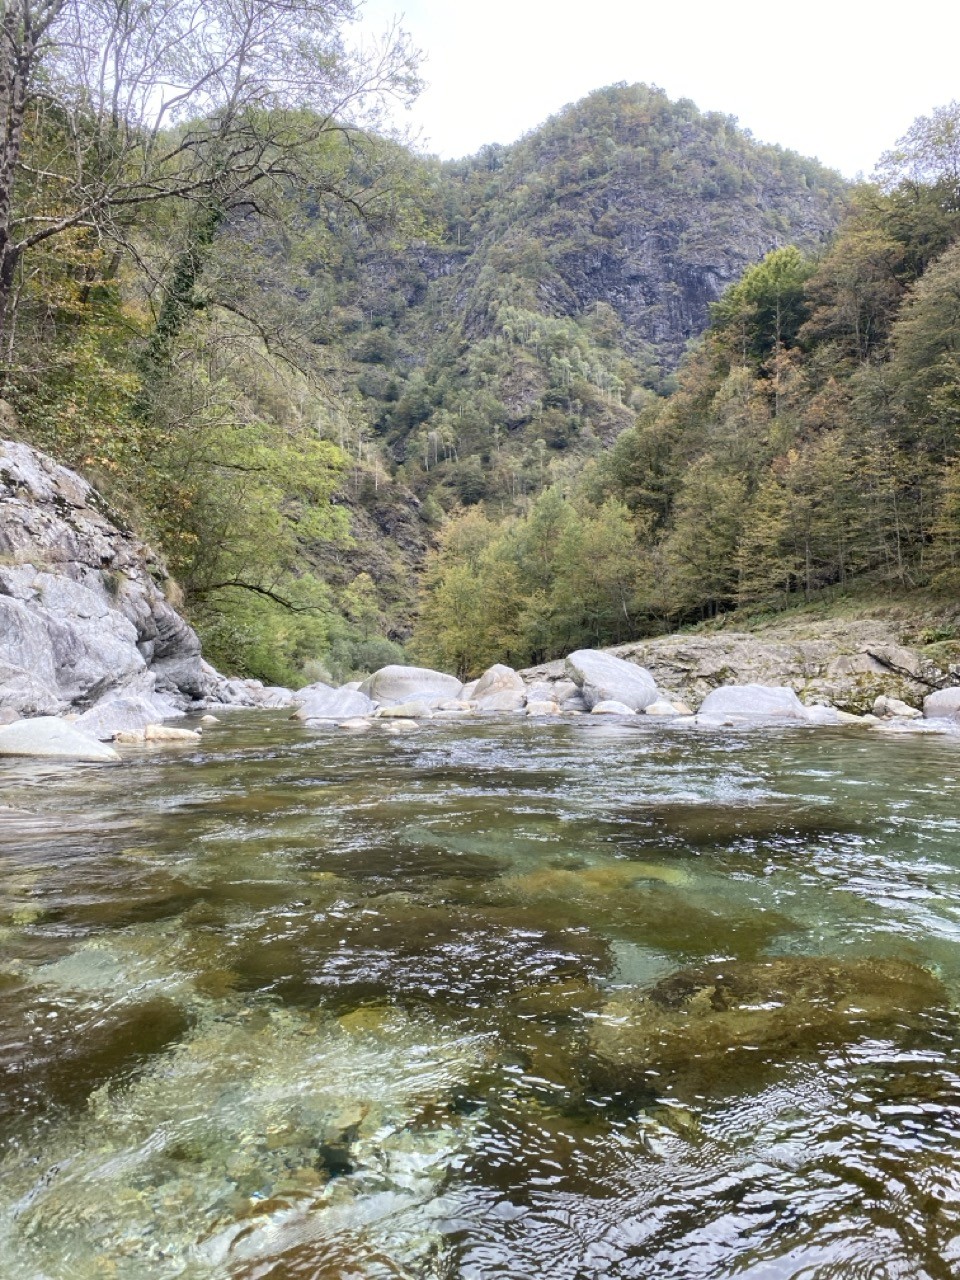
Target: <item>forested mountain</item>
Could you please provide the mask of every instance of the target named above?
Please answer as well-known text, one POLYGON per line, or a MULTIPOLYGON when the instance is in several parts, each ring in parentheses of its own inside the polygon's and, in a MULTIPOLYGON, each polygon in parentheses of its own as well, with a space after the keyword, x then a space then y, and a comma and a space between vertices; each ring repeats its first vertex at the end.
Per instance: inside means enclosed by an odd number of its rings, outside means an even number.
POLYGON ((837 175, 790 152, 757 144, 727 116, 700 113, 690 101, 672 102, 660 91, 641 85, 603 89, 565 110, 512 147, 491 147, 464 161, 427 168, 433 240, 389 252, 368 236, 321 286, 335 302, 341 343, 352 357, 369 429, 391 468, 422 496, 430 495, 444 507, 488 499, 505 509, 565 470, 568 454, 583 457, 612 442, 652 393, 664 393, 687 343, 707 326, 710 305, 748 267, 780 244, 795 243, 812 252, 823 244, 839 219, 844 188, 837 175))
POLYGON ((882 185, 856 189, 835 237, 816 255, 788 245, 747 270, 712 309, 710 329, 682 363, 673 394, 646 405, 611 447, 573 478, 545 490, 520 517, 498 522, 479 509, 448 523, 430 571, 418 638, 421 654, 471 670, 499 657, 519 663, 555 656, 580 644, 611 642, 676 626, 747 604, 778 608, 826 589, 868 583, 956 592, 960 547, 960 106, 953 104, 918 123, 885 160, 882 185))
POLYGON ((397 32, 376 48, 351 41, 354 1, 190 5, 172 0, 131 28, 120 0, 11 0, 0 56, 0 372, 6 429, 81 469, 166 556, 180 601, 217 663, 241 673, 294 682, 314 663, 340 677, 408 653, 469 670, 498 656, 520 661, 676 625, 753 601, 771 605, 874 574, 905 584, 947 581, 960 531, 957 465, 957 107, 920 122, 886 160, 882 184, 853 190, 817 163, 755 141, 731 120, 642 85, 603 88, 518 141, 451 164, 420 156, 381 131, 378 107, 417 92, 416 59, 397 32))

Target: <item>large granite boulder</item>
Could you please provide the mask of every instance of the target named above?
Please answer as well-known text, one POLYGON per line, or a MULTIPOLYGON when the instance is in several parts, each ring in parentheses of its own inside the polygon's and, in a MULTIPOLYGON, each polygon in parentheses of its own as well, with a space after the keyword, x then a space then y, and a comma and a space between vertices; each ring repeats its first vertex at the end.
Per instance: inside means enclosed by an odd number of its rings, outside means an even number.
POLYGON ((205 695, 199 639, 165 596, 166 572, 162 564, 84 479, 24 444, 0 441, 0 704, 32 717, 89 706, 111 690, 122 690, 149 671, 158 690, 182 706, 205 695))
POLYGON ((322 683, 317 683, 294 693, 294 700, 298 706, 296 718, 304 721, 325 720, 340 721, 370 715, 375 709, 375 703, 359 690, 335 689, 322 683))
POLYGON ((649 671, 635 664, 600 650, 581 650, 568 655, 565 665, 566 673, 580 690, 586 709, 591 711, 597 704, 607 701, 622 703, 634 711, 640 711, 657 700, 658 694, 655 681, 649 671))
POLYGON ((721 717, 771 717, 804 721, 808 719, 806 709, 792 689, 785 687, 770 687, 756 684, 726 686, 715 690, 704 699, 699 710, 700 716, 721 717))
POLYGON ((461 698, 462 682, 452 675, 429 669, 396 665, 390 665, 377 671, 362 683, 360 691, 373 701, 383 706, 413 702, 433 703, 438 706, 440 702, 461 698))
POLYGON ((960 720, 960 686, 953 686, 936 691, 925 698, 923 704, 923 714, 925 718, 932 719, 950 718, 960 720))
POLYGON ((77 729, 73 725, 55 717, 37 717, 21 720, 0 729, 0 756, 10 756, 67 759, 83 762, 117 762, 120 758, 117 752, 94 737, 77 729))

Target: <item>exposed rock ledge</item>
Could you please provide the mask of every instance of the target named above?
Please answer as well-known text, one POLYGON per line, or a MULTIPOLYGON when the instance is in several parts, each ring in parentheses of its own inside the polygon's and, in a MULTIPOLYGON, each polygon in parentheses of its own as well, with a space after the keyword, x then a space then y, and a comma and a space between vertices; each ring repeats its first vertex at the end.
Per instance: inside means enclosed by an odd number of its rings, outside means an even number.
MULTIPOLYGON (((698 707, 713 690, 729 685, 784 686, 793 690, 806 705, 832 705, 853 713, 871 712, 878 697, 897 698, 918 709, 931 692, 960 684, 960 668, 937 652, 934 656, 906 640, 907 625, 892 619, 868 618, 786 622, 755 633, 728 631, 678 634, 620 645, 607 651, 649 670, 664 695, 698 707)), ((521 672, 527 685, 548 685, 565 680, 566 668, 562 659, 521 672)))
POLYGON ((166 571, 159 560, 108 507, 100 495, 78 475, 24 444, 0 440, 0 709, 28 716, 56 715, 88 708, 106 694, 121 690, 132 698, 157 699, 158 711, 168 715, 215 694, 220 678, 202 665, 199 639, 165 596, 166 571))

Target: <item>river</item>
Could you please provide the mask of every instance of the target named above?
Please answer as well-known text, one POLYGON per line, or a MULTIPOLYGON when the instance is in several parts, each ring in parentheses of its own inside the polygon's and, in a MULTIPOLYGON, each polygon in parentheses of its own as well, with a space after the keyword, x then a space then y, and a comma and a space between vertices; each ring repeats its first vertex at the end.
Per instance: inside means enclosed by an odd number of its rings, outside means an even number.
POLYGON ((14 1280, 598 1280, 602 1277, 692 1280, 938 1280, 960 1274, 960 1067, 955 1013, 960 991, 960 739, 820 728, 707 731, 587 717, 543 724, 512 717, 428 724, 411 734, 314 732, 278 713, 231 712, 194 747, 125 748, 121 767, 3 761, 0 824, 0 1275, 14 1280))

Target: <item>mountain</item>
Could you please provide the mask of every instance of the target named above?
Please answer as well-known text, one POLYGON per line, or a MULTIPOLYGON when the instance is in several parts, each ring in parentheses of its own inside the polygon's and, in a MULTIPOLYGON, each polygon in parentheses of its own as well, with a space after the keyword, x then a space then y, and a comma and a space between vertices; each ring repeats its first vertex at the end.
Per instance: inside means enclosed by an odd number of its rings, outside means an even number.
POLYGON ((673 372, 688 344, 707 327, 711 306, 748 266, 784 243, 815 251, 828 239, 842 212, 846 187, 839 175, 791 152, 758 143, 729 116, 700 112, 690 101, 672 102, 656 87, 618 85, 592 93, 510 147, 492 146, 465 160, 428 167, 429 206, 436 234, 397 251, 356 227, 353 248, 339 261, 331 311, 332 341, 346 353, 360 395, 371 448, 381 450, 385 467, 423 499, 431 495, 443 509, 488 498, 506 508, 562 473, 565 457, 589 454, 612 442, 650 397, 671 390, 673 372))

